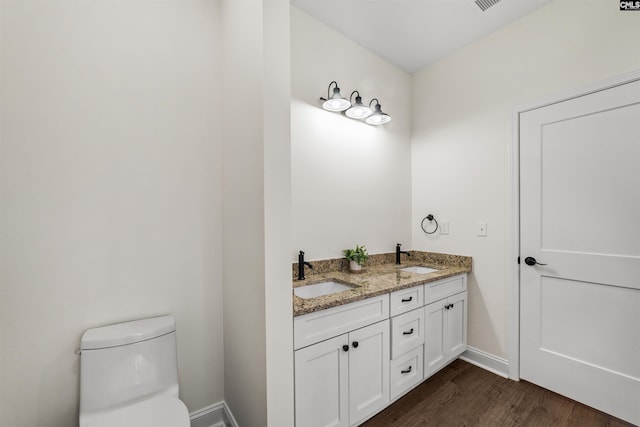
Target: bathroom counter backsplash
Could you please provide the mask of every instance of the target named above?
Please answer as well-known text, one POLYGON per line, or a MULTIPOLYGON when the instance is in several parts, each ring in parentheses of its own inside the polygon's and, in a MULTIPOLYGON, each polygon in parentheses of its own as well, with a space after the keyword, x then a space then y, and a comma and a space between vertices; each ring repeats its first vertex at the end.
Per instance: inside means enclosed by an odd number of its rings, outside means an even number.
POLYGON ((294 263, 292 267, 293 288, 331 280, 353 286, 354 289, 318 297, 305 299, 293 295, 293 310, 294 316, 306 314, 349 303, 454 276, 460 274, 472 272, 472 257, 416 251, 410 251, 410 257, 403 256, 402 265, 395 265, 395 253, 371 255, 359 273, 350 273, 349 264, 346 258, 312 261, 313 269, 305 269, 305 280, 298 280, 298 263, 294 263), (428 274, 418 274, 399 270, 403 268, 419 265, 439 270, 428 274))

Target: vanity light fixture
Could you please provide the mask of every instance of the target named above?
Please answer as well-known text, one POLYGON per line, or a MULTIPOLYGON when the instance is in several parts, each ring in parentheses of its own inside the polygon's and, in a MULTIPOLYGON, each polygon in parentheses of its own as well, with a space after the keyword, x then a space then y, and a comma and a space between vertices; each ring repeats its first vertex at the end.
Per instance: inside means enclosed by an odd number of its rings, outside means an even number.
POLYGON ((371 115, 366 118, 366 123, 372 125, 381 125, 387 123, 391 121, 391 117, 386 113, 382 112, 380 103, 376 97, 370 101, 369 107, 376 100, 375 111, 371 115))
POLYGON ((323 101, 322 107, 326 110, 334 112, 340 112, 346 110, 351 107, 351 102, 340 95, 340 89, 338 86, 336 81, 332 81, 328 87, 327 98, 319 98, 323 101), (331 86, 335 84, 332 95, 330 94, 331 86))
POLYGON ((321 97, 322 105, 323 109, 333 112, 343 112, 347 117, 358 120, 363 120, 370 125, 381 125, 391 121, 391 117, 382 111, 378 98, 373 98, 368 105, 363 104, 359 91, 356 90, 351 93, 349 101, 340 94, 340 89, 336 81, 332 81, 329 85, 327 91, 327 98, 321 97), (351 102, 355 94, 355 103, 351 102), (372 103, 376 103, 372 112, 372 103), (330 92, 333 85, 333 93, 330 92))
POLYGON ((353 91, 350 97, 350 101, 352 101, 354 94, 357 94, 355 104, 351 102, 351 107, 346 110, 345 113, 347 116, 353 119, 362 119, 366 118, 372 114, 371 109, 362 103, 362 99, 358 90, 353 91))

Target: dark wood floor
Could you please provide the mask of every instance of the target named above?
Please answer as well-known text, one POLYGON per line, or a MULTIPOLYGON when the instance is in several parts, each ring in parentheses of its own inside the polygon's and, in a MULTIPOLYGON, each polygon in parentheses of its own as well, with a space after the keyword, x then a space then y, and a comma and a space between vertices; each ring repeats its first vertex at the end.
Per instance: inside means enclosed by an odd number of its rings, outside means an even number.
POLYGON ((389 407, 362 425, 362 427, 473 426, 517 426, 534 427, 559 426, 585 427, 606 426, 633 426, 613 417, 525 381, 518 382, 506 379, 463 361, 458 359, 389 407))

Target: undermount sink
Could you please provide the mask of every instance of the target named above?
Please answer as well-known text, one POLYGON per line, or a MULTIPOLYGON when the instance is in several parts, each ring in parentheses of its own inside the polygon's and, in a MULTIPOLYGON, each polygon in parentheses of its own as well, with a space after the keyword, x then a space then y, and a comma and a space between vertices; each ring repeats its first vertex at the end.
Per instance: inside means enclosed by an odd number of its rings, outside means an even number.
POLYGON ((317 297, 345 291, 354 289, 352 286, 347 285, 333 281, 327 281, 325 282, 317 283, 294 288, 294 294, 299 297, 305 299, 317 297))
POLYGON ((417 266, 413 266, 411 267, 407 267, 400 269, 402 271, 419 274, 427 274, 438 271, 437 269, 427 267, 417 266))

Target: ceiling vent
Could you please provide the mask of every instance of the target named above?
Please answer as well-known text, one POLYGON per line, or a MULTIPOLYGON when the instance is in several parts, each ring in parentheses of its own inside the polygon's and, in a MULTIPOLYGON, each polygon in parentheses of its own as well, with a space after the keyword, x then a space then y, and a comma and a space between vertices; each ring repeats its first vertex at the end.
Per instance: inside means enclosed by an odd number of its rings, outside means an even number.
POLYGON ((476 5, 484 12, 485 11, 499 2, 501 0, 475 0, 476 5))

